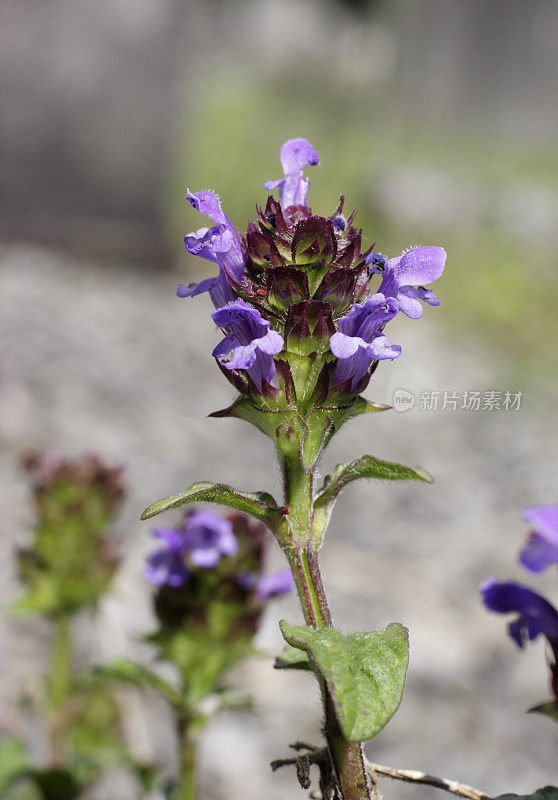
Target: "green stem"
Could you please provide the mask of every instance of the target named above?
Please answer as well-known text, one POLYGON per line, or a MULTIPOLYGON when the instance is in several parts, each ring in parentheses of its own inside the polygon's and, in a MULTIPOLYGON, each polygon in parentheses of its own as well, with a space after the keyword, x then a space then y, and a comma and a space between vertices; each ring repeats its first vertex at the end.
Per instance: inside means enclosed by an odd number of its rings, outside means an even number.
MULTIPOLYGON (((316 543, 322 540, 324 530, 315 530, 312 496, 313 475, 305 473, 301 464, 284 459, 284 482, 290 532, 290 544, 284 547, 285 552, 292 570, 306 623, 315 628, 332 626, 332 619, 319 567, 316 543)), ((347 742, 343 736, 336 718, 333 701, 324 681, 321 682, 325 719, 325 732, 342 800, 371 800, 370 788, 364 761, 362 744, 347 742)))
POLYGON ((203 718, 186 716, 179 719, 178 728, 180 751, 180 783, 176 795, 176 800, 197 800, 197 760, 199 739, 204 722, 203 718))
POLYGON ((51 715, 50 734, 50 759, 52 767, 59 767, 64 764, 65 756, 65 727, 66 707, 71 687, 71 663, 72 659, 71 616, 63 614, 55 619, 55 628, 51 654, 51 669, 49 677, 49 699, 51 715))

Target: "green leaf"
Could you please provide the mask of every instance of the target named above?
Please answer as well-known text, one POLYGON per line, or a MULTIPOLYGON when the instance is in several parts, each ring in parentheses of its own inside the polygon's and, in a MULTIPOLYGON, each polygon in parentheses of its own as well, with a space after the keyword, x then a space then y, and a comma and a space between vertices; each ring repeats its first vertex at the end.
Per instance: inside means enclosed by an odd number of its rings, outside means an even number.
POLYGON ((275 659, 274 666, 275 669, 292 669, 312 671, 307 655, 305 651, 287 644, 279 656, 275 659))
POLYGON ((4 794, 11 785, 27 774, 28 759, 25 748, 22 742, 14 737, 8 736, 0 739, 0 796, 4 797, 4 794))
POLYGON ((529 709, 529 713, 539 713, 547 716, 557 722, 558 722, 558 700, 553 700, 548 702, 538 705, 529 709))
POLYGON ((537 790, 531 794, 525 795, 520 795, 513 793, 506 793, 494 798, 494 800, 558 800, 558 788, 554 786, 546 786, 537 790))
POLYGON ((352 742, 359 742, 372 738, 385 726, 397 709, 401 700, 408 662, 408 630, 398 623, 389 624, 385 630, 355 633, 344 635, 335 629, 326 627, 317 629, 305 626, 291 626, 284 620, 280 624, 282 633, 288 644, 306 650, 314 669, 322 675, 332 698, 337 718, 345 739, 352 742))
POLYGON ((145 666, 127 659, 120 659, 109 664, 94 667, 92 673, 95 677, 121 683, 127 683, 142 688, 151 688, 163 696, 174 705, 180 706, 182 699, 180 692, 156 673, 145 666))
POLYGON ((314 505, 318 508, 334 501, 342 489, 349 483, 360 478, 370 478, 382 480, 417 480, 432 484, 433 479, 428 472, 420 468, 413 469, 394 462, 386 462, 371 456, 366 455, 346 465, 338 465, 331 475, 326 476, 322 489, 316 498, 314 505))
POLYGON ((224 409, 209 414, 209 417, 218 418, 230 417, 243 420, 257 427, 261 432, 274 439, 276 429, 279 424, 288 420, 292 415, 291 411, 261 409, 256 407, 251 401, 246 398, 239 398, 230 406, 224 409))
POLYGON ((183 492, 173 496, 159 500, 147 508, 141 516, 142 521, 151 518, 165 511, 178 508, 187 503, 206 502, 225 505, 249 514, 265 523, 273 531, 282 518, 281 512, 272 496, 264 492, 248 493, 240 492, 227 485, 208 482, 201 482, 193 484, 183 492))

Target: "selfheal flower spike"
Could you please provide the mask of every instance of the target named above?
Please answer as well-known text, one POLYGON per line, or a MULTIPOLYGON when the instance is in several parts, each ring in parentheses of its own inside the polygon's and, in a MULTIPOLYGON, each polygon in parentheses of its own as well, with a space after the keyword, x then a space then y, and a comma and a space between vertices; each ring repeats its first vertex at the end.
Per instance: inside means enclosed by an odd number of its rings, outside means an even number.
POLYGON ((233 532, 231 522, 210 511, 200 511, 187 516, 179 529, 158 527, 152 530, 153 535, 164 542, 164 546, 148 557, 143 575, 154 585, 159 587, 165 585, 175 588, 183 586, 188 582, 190 575, 189 564, 196 567, 209 568, 216 566, 222 556, 230 556, 235 554, 238 548, 238 544, 233 532))
POLYGON ((533 572, 540 572, 554 564, 558 564, 558 505, 546 505, 526 508, 523 514, 523 519, 529 523, 533 529, 519 557, 521 564, 527 569, 533 572))

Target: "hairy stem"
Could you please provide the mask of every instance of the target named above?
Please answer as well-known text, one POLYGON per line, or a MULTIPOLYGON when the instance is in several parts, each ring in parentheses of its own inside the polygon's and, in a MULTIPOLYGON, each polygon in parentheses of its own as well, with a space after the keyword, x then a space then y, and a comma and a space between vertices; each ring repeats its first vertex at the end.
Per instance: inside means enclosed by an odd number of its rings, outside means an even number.
POLYGON ((200 718, 186 716, 179 719, 178 728, 180 752, 180 783, 175 796, 177 800, 197 800, 197 760, 199 739, 203 724, 200 718))
POLYGON ((65 758, 64 740, 65 736, 65 710, 70 692, 71 682, 71 666, 72 652, 71 629, 71 617, 67 615, 61 615, 56 618, 51 658, 51 669, 49 677, 49 697, 51 714, 50 733, 50 759, 52 767, 58 767, 63 765, 65 758))
MULTIPOLYGON (((315 532, 312 499, 313 475, 305 473, 300 463, 284 460, 284 479, 291 543, 284 548, 292 570, 306 623, 315 628, 332 626, 332 619, 319 567, 318 556, 314 543, 321 538, 323 531, 315 532)), ((361 744, 347 742, 344 738, 338 724, 332 699, 324 681, 321 681, 325 720, 324 729, 342 800, 370 800, 370 787, 361 744)))

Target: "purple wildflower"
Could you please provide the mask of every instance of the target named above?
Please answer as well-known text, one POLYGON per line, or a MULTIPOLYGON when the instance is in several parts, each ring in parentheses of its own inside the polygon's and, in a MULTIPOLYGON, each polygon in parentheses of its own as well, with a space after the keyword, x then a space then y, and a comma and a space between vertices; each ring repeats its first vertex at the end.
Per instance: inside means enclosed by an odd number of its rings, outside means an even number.
POLYGON ((520 616, 509 624, 509 634, 519 647, 523 647, 526 641, 535 639, 540 634, 546 636, 556 656, 558 656, 558 612, 550 602, 531 589, 523 585, 512 581, 500 582, 493 578, 489 578, 480 588, 485 606, 490 610, 501 614, 515 612, 520 616))
POLYGON ((152 534, 164 542, 164 546, 150 555, 144 568, 144 575, 149 582, 156 586, 168 585, 175 588, 185 585, 189 577, 189 571, 186 565, 184 557, 185 548, 183 531, 169 528, 154 528, 152 534))
POLYGON ((305 138, 294 138, 286 141, 282 146, 280 152, 280 159, 284 174, 284 178, 272 181, 268 181, 264 184, 264 188, 272 192, 275 188, 279 188, 280 201, 283 209, 296 205, 306 206, 307 197, 309 186, 309 179, 303 176, 303 169, 307 166, 319 164, 319 155, 305 138))
POLYGON ((525 509, 522 517, 533 527, 526 544, 520 554, 519 559, 522 565, 527 569, 534 572, 541 572, 553 564, 558 564, 558 505, 548 505, 544 506, 536 506, 525 509))
POLYGON ((192 297, 208 291, 215 307, 219 308, 235 298, 230 283, 239 282, 243 276, 245 262, 238 236, 231 221, 222 210, 218 196, 212 192, 204 191, 193 194, 188 188, 187 193, 189 202, 194 208, 210 218, 216 224, 210 228, 201 228, 185 237, 186 248, 190 254, 199 256, 215 263, 219 268, 219 275, 205 280, 197 284, 179 285, 177 292, 179 297, 192 297))
POLYGON ((156 586, 168 585, 175 588, 182 586, 188 581, 190 573, 187 563, 197 567, 211 568, 215 566, 223 556, 234 555, 239 547, 229 521, 209 511, 200 511, 192 514, 185 518, 183 525, 180 529, 166 528, 154 528, 152 534, 164 542, 164 546, 148 557, 144 572, 145 577, 156 586))
POLYGON ((255 593, 256 597, 260 602, 264 602, 270 599, 290 592, 294 586, 294 579, 290 568, 286 567, 269 574, 263 575, 257 580, 255 593))
POLYGON ((338 319, 339 330, 330 338, 330 348, 338 360, 332 376, 332 386, 338 386, 350 379, 350 392, 354 391, 367 372, 373 361, 397 358, 401 353, 401 346, 392 345, 382 331, 386 323, 397 314, 397 302, 391 297, 387 298, 379 292, 361 303, 355 304, 347 316, 338 319))
POLYGON ((272 356, 277 354, 283 349, 284 341, 280 334, 270 329, 270 322, 262 317, 258 309, 241 300, 237 300, 213 312, 212 317, 216 324, 229 332, 213 351, 213 356, 229 370, 245 369, 260 392, 264 381, 271 385, 277 385, 277 372, 272 356))
POLYGON ((440 301, 433 292, 422 285, 431 283, 440 277, 444 268, 446 257, 445 250, 441 247, 427 246, 409 250, 401 256, 389 260, 385 263, 378 259, 378 254, 373 253, 367 257, 366 262, 370 273, 376 273, 384 275, 378 291, 388 298, 393 298, 397 300, 399 310, 411 318, 416 319, 422 316, 423 310, 419 299, 433 306, 440 305, 440 301))

